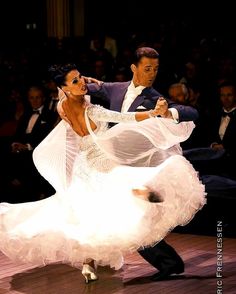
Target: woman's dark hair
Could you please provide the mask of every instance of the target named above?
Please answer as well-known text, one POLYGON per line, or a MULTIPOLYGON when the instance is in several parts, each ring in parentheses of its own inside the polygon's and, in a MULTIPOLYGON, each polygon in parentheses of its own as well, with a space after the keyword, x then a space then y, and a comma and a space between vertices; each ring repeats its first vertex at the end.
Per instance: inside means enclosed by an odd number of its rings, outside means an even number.
POLYGON ((49 72, 50 76, 55 82, 58 87, 65 86, 65 82, 66 76, 69 72, 73 70, 77 70, 77 66, 76 65, 71 63, 66 63, 68 64, 61 64, 53 65, 49 67, 49 72))
POLYGON ((152 58, 154 59, 158 59, 159 57, 159 53, 154 49, 150 47, 139 47, 135 52, 133 58, 133 62, 131 62, 137 66, 140 61, 142 57, 152 58))

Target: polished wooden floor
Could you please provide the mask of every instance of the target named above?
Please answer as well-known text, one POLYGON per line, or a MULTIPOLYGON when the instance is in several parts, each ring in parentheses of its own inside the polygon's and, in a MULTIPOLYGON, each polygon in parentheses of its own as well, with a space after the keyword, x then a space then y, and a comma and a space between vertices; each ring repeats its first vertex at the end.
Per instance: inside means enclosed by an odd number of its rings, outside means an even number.
POLYGON ((70 294, 79 293, 83 294, 87 293, 102 294, 133 294, 178 293, 178 294, 189 293, 206 294, 217 293, 231 294, 236 293, 236 238, 222 238, 219 236, 206 236, 176 233, 171 233, 166 239, 178 252, 184 259, 186 267, 185 273, 168 280, 159 282, 151 282, 147 277, 155 273, 155 269, 148 264, 136 253, 130 255, 126 257, 124 266, 122 270, 116 271, 104 267, 98 269, 99 276, 99 280, 90 284, 85 284, 83 279, 79 270, 66 265, 52 265, 41 268, 33 268, 28 265, 22 264, 15 264, 0 252, 0 294, 12 293, 39 294, 70 294), (223 266, 220 265, 223 258, 223 266))

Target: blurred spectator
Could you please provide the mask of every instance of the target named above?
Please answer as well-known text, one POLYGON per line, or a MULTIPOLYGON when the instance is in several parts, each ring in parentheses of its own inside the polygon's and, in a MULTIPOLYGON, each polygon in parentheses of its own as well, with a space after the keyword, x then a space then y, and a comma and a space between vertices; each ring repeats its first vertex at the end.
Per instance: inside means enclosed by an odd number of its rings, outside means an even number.
POLYGON ((53 126, 52 115, 50 111, 45 106, 45 102, 46 98, 44 90, 41 86, 31 86, 27 93, 27 98, 29 103, 29 107, 21 117, 11 144, 8 151, 2 159, 3 164, 1 168, 4 173, 5 179, 5 197, 12 197, 6 201, 13 202, 20 202, 37 200, 41 198, 43 193, 45 193, 51 189, 50 185, 44 180, 35 168, 32 157, 32 153, 34 149, 46 136, 51 130, 53 126))
POLYGON ((104 28, 99 30, 100 32, 95 33, 92 38, 90 42, 90 49, 94 51, 97 51, 101 46, 101 45, 110 53, 114 60, 116 58, 118 50, 117 46, 117 42, 115 38, 110 35, 109 33, 104 31, 104 28))
POLYGON ((205 125, 205 129, 207 129, 208 144, 203 148, 191 150, 191 152, 187 154, 187 158, 191 161, 200 174, 212 174, 230 178, 232 179, 236 179, 236 168, 235 170, 236 162, 236 87, 234 83, 226 82, 219 86, 219 91, 221 106, 216 113, 214 112, 205 125))
POLYGON ((45 102, 45 108, 46 106, 51 113, 52 113, 52 117, 54 127, 61 119, 57 111, 57 105, 59 101, 58 90, 56 85, 54 81, 50 79, 45 82, 45 85, 44 85, 47 91, 47 98, 45 102))

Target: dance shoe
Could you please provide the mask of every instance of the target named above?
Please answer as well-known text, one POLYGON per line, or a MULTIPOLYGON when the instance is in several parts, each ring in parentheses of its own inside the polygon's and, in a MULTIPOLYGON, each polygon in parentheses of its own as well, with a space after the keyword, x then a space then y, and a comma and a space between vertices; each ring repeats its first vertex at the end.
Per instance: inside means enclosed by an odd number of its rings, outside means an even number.
POLYGON ((150 279, 153 281, 158 281, 167 280, 169 279, 171 275, 178 274, 180 274, 184 272, 184 267, 183 265, 179 265, 179 266, 170 267, 170 268, 164 270, 160 270, 159 272, 154 274, 150 279))
POLYGON ((82 275, 83 275, 85 279, 85 283, 87 283, 98 280, 98 276, 95 273, 95 269, 91 266, 88 264, 84 264, 82 270, 82 275))

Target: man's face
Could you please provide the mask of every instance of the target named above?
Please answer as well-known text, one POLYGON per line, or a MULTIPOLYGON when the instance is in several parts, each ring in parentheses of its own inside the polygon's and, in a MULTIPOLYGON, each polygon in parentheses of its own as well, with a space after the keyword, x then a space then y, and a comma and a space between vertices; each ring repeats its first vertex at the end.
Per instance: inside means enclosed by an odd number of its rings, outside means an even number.
POLYGON ((29 90, 28 95, 28 100, 32 108, 33 109, 37 109, 41 107, 44 103, 45 99, 45 97, 42 91, 38 89, 34 88, 33 88, 29 90))
POLYGON ((183 90, 182 86, 180 86, 176 87, 170 88, 168 92, 170 99, 177 103, 181 104, 185 104, 187 99, 187 98, 183 90))
POLYGON ((133 81, 135 86, 141 86, 139 85, 146 87, 151 87, 153 84, 157 75, 159 66, 159 59, 152 58, 142 57, 140 61, 136 67, 133 63, 131 66, 131 69, 133 73, 133 81))
POLYGON ((225 86, 220 89, 220 99, 222 104, 225 109, 229 111, 230 110, 234 107, 235 107, 236 103, 236 95, 234 87, 230 86, 225 86))

